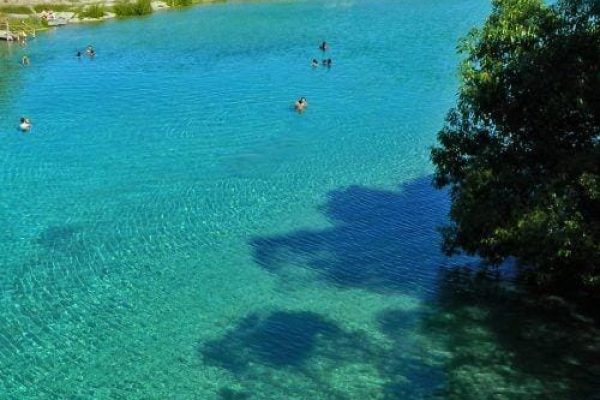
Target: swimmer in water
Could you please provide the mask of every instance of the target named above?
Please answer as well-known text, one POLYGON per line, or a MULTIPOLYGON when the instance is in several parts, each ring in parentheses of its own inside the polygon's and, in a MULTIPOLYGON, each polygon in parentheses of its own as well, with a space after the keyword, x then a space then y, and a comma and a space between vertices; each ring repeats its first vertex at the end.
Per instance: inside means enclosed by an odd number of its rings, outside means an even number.
POLYGON ((329 46, 327 43, 328 42, 323 41, 321 45, 319 47, 320 50, 324 52, 328 50, 329 46))
POLYGON ((308 106, 308 103, 305 97, 301 97, 301 98, 297 100, 294 106, 296 110, 296 111, 301 112, 308 106))
POLYGON ((30 128, 31 128, 31 124, 29 120, 30 119, 24 118, 26 117, 21 117, 19 127, 22 132, 25 133, 29 132, 30 128))
POLYGON ((311 64, 311 65, 313 68, 318 67, 319 63, 318 60, 313 58, 311 64))
POLYGON ((76 53, 76 57, 79 58, 81 58, 82 53, 80 53, 82 52, 78 50, 76 53))
POLYGON ((21 62, 23 66, 25 66, 30 65, 30 61, 28 57, 25 55, 24 55, 21 62))

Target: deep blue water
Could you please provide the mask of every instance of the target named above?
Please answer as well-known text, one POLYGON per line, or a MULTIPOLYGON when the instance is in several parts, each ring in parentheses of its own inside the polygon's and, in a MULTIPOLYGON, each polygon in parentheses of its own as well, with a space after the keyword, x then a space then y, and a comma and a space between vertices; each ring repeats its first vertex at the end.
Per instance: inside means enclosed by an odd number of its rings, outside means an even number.
POLYGON ((2 48, 0 87, 0 303, 0 398, 17 399, 478 399, 591 398, 595 370, 585 370, 590 333, 545 336, 559 322, 528 318, 534 313, 504 286, 452 268, 474 260, 443 257, 437 227, 446 222, 447 194, 431 188, 429 150, 457 91, 457 39, 484 20, 490 4, 474 0, 412 0, 310 1, 227 3, 96 25, 72 26, 41 35, 26 48, 2 48), (26 114, 35 125, 29 135, 16 132, 16 120, 26 114), (97 58, 77 60, 73 53, 91 43, 96 47, 97 58), (310 106, 301 116, 291 109, 294 99, 306 95, 310 106), (309 66, 312 58, 332 57, 332 69, 309 66), (17 62, 27 52, 33 65, 23 69, 17 62), (324 55, 316 47, 326 39, 332 48, 324 55))

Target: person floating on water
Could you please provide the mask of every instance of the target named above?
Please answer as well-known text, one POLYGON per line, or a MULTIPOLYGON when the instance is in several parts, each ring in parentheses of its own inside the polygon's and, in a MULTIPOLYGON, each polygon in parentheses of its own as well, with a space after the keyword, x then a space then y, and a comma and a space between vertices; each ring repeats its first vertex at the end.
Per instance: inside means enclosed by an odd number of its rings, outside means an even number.
POLYGON ((312 67, 314 68, 319 66, 319 64, 318 60, 313 58, 311 64, 312 67))
POLYGON ((23 66, 25 66, 30 65, 30 61, 28 57, 29 56, 24 55, 22 58, 21 62, 23 66))
POLYGON ((24 133, 26 133, 30 131, 31 125, 30 120, 25 117, 21 117, 20 120, 19 129, 24 133))
POLYGON ((301 98, 297 100, 294 106, 296 111, 301 112, 308 106, 308 103, 305 97, 301 97, 301 98))
POLYGON ((326 41, 323 41, 321 45, 319 47, 320 50, 324 52, 328 50, 329 48, 329 46, 326 41))

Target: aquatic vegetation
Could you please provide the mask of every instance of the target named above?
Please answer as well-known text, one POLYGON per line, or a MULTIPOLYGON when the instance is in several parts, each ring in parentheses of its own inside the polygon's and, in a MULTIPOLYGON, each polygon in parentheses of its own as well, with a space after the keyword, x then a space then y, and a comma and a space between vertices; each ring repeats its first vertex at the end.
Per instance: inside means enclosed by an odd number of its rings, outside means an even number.
POLYGON ((174 7, 182 7, 189 6, 193 5, 195 1, 193 0, 168 0, 167 3, 169 6, 174 7))
POLYGON ((113 10, 117 16, 121 17, 128 16, 140 16, 145 15, 153 13, 152 12, 151 0, 137 0, 133 1, 125 0, 120 0, 113 5, 113 10))
POLYGON ((43 12, 41 11, 47 10, 45 11, 51 10, 55 12, 65 12, 72 11, 75 5, 71 4, 61 3, 43 3, 41 4, 37 4, 33 5, 34 10, 38 13, 43 12))
POLYGON ((82 18, 89 18, 98 19, 104 17, 106 10, 103 4, 93 4, 86 7, 79 13, 79 17, 82 18))
POLYGON ((30 6, 8 5, 0 5, 0 13, 13 14, 31 14, 33 11, 31 7, 30 6))

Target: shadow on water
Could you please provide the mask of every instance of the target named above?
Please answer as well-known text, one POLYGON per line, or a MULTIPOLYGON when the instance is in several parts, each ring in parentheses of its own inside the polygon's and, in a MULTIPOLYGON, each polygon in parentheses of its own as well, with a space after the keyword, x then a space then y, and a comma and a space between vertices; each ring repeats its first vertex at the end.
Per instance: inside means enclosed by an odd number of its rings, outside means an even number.
POLYGON ((365 335, 358 332, 349 332, 342 329, 333 322, 316 313, 301 311, 276 311, 266 315, 253 314, 245 318, 219 339, 200 344, 198 351, 201 358, 206 364, 220 367, 234 374, 240 381, 244 382, 244 389, 229 387, 220 388, 218 395, 224 399, 251 398, 249 393, 253 393, 252 398, 281 398, 277 396, 289 395, 298 390, 298 385, 308 392, 315 393, 331 399, 344 399, 348 397, 328 381, 327 376, 338 367, 357 360, 374 358, 368 354, 373 350, 365 335), (294 382, 279 381, 283 375, 289 379, 290 374, 296 378, 294 382))
POLYGON ((230 388, 221 388, 218 392, 218 398, 222 400, 246 400, 252 398, 252 394, 248 392, 242 390, 238 390, 230 388))
POLYGON ((318 341, 331 341, 341 332, 336 325, 317 314, 308 312, 275 312, 264 318, 254 314, 242 320, 236 328, 217 341, 207 343, 201 351, 204 358, 233 372, 239 372, 253 362, 269 365, 273 367, 300 366, 312 355, 318 341))
POLYGON ((448 208, 447 193, 432 189, 430 176, 410 182, 398 191, 376 190, 357 186, 331 192, 322 211, 332 223, 333 227, 319 231, 303 230, 280 236, 255 238, 251 241, 256 262, 269 271, 285 274, 288 268, 300 267, 316 272, 321 279, 340 287, 356 287, 379 291, 401 291, 410 293, 434 285, 436 268, 445 260, 440 253, 437 227, 445 221, 448 208))
POLYGON ((34 241, 38 245, 42 246, 48 250, 52 250, 66 252, 80 251, 83 246, 82 242, 79 236, 82 231, 82 227, 71 225, 65 225, 63 226, 52 226, 47 228, 40 233, 34 241))
POLYGON ((397 192, 355 187, 332 192, 323 210, 334 226, 318 231, 303 230, 280 236, 253 239, 255 260, 265 269, 285 276, 285 269, 314 270, 318 279, 333 284, 322 290, 352 287, 388 293, 413 293, 415 287, 426 290, 421 307, 406 309, 383 309, 373 317, 373 325, 351 332, 322 315, 305 311, 276 311, 270 314, 251 314, 217 340, 200 344, 199 353, 205 364, 219 367, 230 372, 243 387, 222 387, 219 392, 222 399, 285 398, 301 392, 305 398, 404 400, 408 399, 505 400, 554 399, 600 400, 600 331, 596 322, 580 313, 577 308, 558 298, 537 297, 499 274, 458 267, 465 259, 456 258, 449 263, 440 253, 436 227, 444 222, 448 204, 446 194, 431 189, 428 177, 411 182, 397 192))
MULTIPOLYGON (((442 269, 438 296, 420 323, 420 332, 431 355, 440 354, 431 361, 442 366, 444 377, 443 389, 438 393, 439 398, 472 400, 491 399, 529 400, 534 399, 600 399, 600 329, 595 321, 579 313, 576 307, 559 298, 551 297, 537 297, 510 284, 500 276, 492 276, 465 269, 442 269)), ((391 311, 382 314, 379 319, 381 331, 393 340, 397 349, 404 341, 405 318, 400 312, 391 311)))
POLYGON ((385 310, 375 317, 379 333, 386 337, 383 341, 370 331, 348 332, 317 313, 278 311, 266 315, 252 314, 219 339, 200 345, 199 354, 206 364, 224 368, 235 376, 241 387, 222 387, 218 393, 221 399, 281 398, 303 390, 309 398, 340 399, 374 398, 385 400, 428 399, 471 400, 503 399, 508 400, 553 399, 600 400, 600 331, 597 324, 560 299, 525 296, 513 285, 499 278, 458 268, 444 269, 440 273, 439 296, 419 310, 404 311, 393 309, 385 310))
POLYGON ((385 400, 428 399, 437 399, 445 384, 445 379, 443 358, 439 355, 445 349, 438 349, 430 343, 427 332, 421 329, 421 322, 430 312, 427 307, 417 311, 387 310, 382 312, 376 317, 379 330, 392 344, 387 346, 386 351, 380 353, 378 359, 373 360, 384 381, 380 388, 380 399, 385 400))

